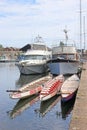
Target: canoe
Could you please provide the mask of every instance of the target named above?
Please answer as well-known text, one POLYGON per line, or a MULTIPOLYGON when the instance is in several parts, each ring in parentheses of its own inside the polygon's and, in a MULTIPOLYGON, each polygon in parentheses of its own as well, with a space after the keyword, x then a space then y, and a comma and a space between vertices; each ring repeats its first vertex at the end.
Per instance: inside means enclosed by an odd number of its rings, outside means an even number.
POLYGON ((50 81, 45 82, 42 89, 40 93, 40 99, 41 101, 45 101, 51 98, 57 94, 59 92, 62 85, 64 81, 64 76, 62 75, 61 75, 54 77, 55 78, 48 80, 50 81))
POLYGON ((52 78, 53 77, 49 75, 44 77, 43 77, 36 80, 32 82, 25 85, 19 89, 15 90, 7 90, 7 92, 10 92, 9 96, 11 97, 9 98, 15 99, 19 99, 26 98, 35 94, 39 93, 42 89, 42 84, 52 78))
POLYGON ((65 80, 61 88, 61 93, 62 101, 67 101, 71 99, 73 97, 79 86, 79 77, 75 74, 73 74, 73 75, 69 77, 69 78, 65 80))

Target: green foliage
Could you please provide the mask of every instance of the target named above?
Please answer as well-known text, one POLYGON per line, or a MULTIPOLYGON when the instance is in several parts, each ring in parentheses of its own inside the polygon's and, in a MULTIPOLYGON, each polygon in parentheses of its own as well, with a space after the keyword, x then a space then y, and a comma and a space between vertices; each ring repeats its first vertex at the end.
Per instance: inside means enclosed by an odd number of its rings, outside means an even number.
POLYGON ((3 47, 0 43, 0 48, 4 48, 3 47))
POLYGON ((60 42, 60 46, 64 46, 64 44, 61 40, 60 42))

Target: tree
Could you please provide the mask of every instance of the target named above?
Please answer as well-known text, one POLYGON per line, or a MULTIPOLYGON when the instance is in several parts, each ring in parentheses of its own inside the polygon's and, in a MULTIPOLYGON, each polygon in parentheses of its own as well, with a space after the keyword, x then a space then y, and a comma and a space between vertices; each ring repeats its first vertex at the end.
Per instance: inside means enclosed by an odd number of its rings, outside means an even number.
POLYGON ((0 48, 4 48, 3 47, 0 43, 0 48))
POLYGON ((61 40, 60 42, 60 46, 64 46, 64 44, 61 40))

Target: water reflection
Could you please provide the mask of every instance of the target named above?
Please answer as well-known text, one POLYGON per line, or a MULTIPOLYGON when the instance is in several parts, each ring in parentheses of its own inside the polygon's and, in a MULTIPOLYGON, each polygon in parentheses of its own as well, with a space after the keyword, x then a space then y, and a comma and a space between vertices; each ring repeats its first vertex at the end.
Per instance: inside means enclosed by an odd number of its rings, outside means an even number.
POLYGON ((9 111, 8 113, 11 118, 15 118, 18 114, 19 115, 25 110, 31 106, 36 102, 39 100, 39 94, 31 96, 28 98, 24 99, 20 99, 16 104, 12 110, 13 111, 9 111))
MULTIPOLYGON (((31 81, 32 81, 33 77, 33 75, 31 76, 20 76, 20 74, 18 68, 14 65, 16 64, 4 63, 0 63, 0 88, 1 92, 0 99, 1 99, 0 104, 0 130, 50 130, 68 130, 69 122, 70 124, 71 114, 64 120, 62 119, 61 110, 61 100, 57 102, 54 107, 50 108, 49 109, 50 112, 47 111, 44 117, 44 118, 38 116, 40 109, 41 102, 37 100, 40 100, 36 98, 39 98, 36 96, 33 96, 33 98, 29 98, 22 100, 14 100, 10 99, 6 91, 6 90, 10 88, 8 87, 12 87, 9 89, 13 89, 13 91, 16 87, 21 87, 22 85, 27 83, 31 81), (35 112, 37 112, 38 110, 38 114, 36 116, 35 112), (35 97, 36 101, 33 101, 34 97, 35 97), (35 111, 34 111, 37 107, 39 109, 35 111), (7 111, 9 111, 8 114, 7 115, 7 111), (58 115, 58 118, 55 117, 58 115), (12 118, 13 120, 10 119, 12 118), (26 80, 27 82, 25 82, 26 80), (17 82, 17 86, 16 85, 17 82), (10 111, 8 110, 12 110, 10 111), (30 78, 30 81, 29 80, 30 78), (33 103, 30 103, 31 102, 33 103), (19 115, 20 114, 22 115, 19 115)), ((38 75, 35 75, 36 79, 38 75)), ((51 104, 48 103, 46 104, 49 104, 48 106, 51 104)), ((55 102, 56 98, 54 101, 55 102)))
POLYGON ((66 119, 73 109, 74 103, 75 103, 76 95, 76 93, 73 98, 70 100, 66 102, 63 102, 61 99, 61 108, 62 118, 65 119, 66 119))
POLYGON ((44 76, 48 75, 48 73, 44 74, 38 75, 20 75, 19 79, 16 81, 16 87, 19 88, 24 85, 31 82, 44 76))
POLYGON ((50 99, 46 101, 41 102, 39 112, 38 109, 35 110, 36 114, 38 111, 39 113, 39 116, 44 117, 47 113, 48 112, 58 103, 58 100, 59 102, 61 97, 57 95, 55 96, 50 99))

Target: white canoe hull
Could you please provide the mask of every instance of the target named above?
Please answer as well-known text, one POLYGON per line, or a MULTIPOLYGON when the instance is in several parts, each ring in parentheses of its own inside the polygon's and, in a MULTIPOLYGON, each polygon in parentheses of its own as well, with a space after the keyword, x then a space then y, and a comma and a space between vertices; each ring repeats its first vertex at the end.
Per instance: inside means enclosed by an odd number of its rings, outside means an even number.
POLYGON ((72 98, 74 94, 77 90, 79 86, 79 79, 77 75, 75 74, 71 76, 63 83, 63 84, 61 88, 61 93, 62 99, 63 101, 67 101, 71 99, 72 98))
POLYGON ((10 96, 12 99, 23 99, 38 93, 42 90, 42 87, 41 86, 36 88, 23 92, 19 92, 11 93, 10 96))
POLYGON ((52 77, 48 75, 48 76, 43 77, 32 82, 25 85, 19 89, 17 90, 11 90, 7 92, 12 92, 9 94, 10 98, 15 99, 19 99, 26 98, 35 94, 39 93, 42 89, 42 84, 52 78, 52 77))

